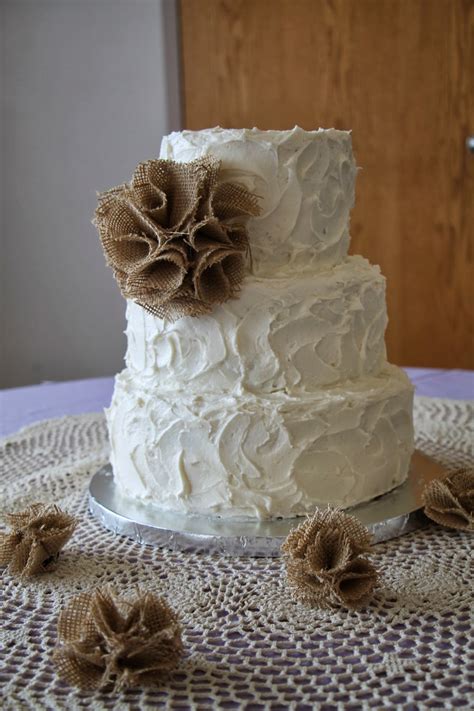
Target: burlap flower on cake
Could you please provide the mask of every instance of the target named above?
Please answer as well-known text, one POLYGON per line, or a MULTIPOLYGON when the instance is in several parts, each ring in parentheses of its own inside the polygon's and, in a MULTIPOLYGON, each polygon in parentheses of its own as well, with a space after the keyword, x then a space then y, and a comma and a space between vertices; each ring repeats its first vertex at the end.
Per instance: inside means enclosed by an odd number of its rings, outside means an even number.
POLYGON ((369 549, 371 537, 368 531, 357 519, 338 510, 329 509, 325 511, 318 511, 299 526, 291 531, 282 546, 286 567, 288 583, 293 596, 304 604, 314 607, 344 606, 350 608, 358 608, 367 603, 377 582, 377 572, 373 565, 361 555, 369 549))
POLYGON ((24 511, 6 515, 6 520, 12 531, 0 534, 0 566, 7 566, 10 573, 22 576, 27 576, 54 570, 60 551, 70 538, 75 530, 77 523, 76 519, 55 505, 36 503, 24 511))
POLYGON ((179 163, 169 160, 151 160, 138 165, 130 184, 122 185, 100 194, 94 221, 99 233, 108 264, 112 267, 123 296, 136 302, 158 317, 173 320, 186 315, 195 316, 210 312, 212 308, 236 295, 244 275, 249 246, 244 218, 258 214, 258 198, 240 184, 219 181, 220 161, 207 157, 187 163, 179 163))
POLYGON ((101 588, 91 592, 82 593, 75 597, 61 613, 58 622, 58 643, 53 656, 58 673, 72 685, 87 689, 97 689, 112 684, 116 689, 145 684, 155 684, 163 680, 164 675, 176 666, 182 655, 181 629, 176 615, 163 599, 149 592, 137 591, 136 596, 132 599, 117 596, 111 588, 101 588))
POLYGON ((463 469, 449 475, 443 480, 434 480, 425 487, 423 494, 424 511, 427 516, 441 525, 457 529, 474 531, 474 469, 463 469))

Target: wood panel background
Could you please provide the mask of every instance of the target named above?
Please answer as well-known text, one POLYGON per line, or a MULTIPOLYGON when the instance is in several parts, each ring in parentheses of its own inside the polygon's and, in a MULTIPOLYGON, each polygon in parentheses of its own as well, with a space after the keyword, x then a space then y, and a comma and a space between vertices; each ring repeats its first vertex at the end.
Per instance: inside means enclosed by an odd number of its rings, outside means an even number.
POLYGON ((362 169, 358 175, 356 205, 351 219, 352 253, 360 253, 379 265, 386 276, 390 323, 386 334, 390 361, 405 365, 462 368, 474 368, 473 298, 474 156, 467 151, 466 138, 474 133, 474 0, 180 0, 185 128, 198 129, 212 126, 287 129, 297 124, 306 129, 321 127, 352 128, 355 156, 362 169))

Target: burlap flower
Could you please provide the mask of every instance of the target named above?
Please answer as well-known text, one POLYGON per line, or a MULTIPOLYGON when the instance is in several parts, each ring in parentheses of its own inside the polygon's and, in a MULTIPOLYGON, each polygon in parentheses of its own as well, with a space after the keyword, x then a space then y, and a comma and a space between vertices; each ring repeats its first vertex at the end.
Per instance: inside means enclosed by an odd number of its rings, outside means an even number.
POLYGON ((444 526, 457 529, 474 531, 474 469, 463 469, 451 474, 443 480, 435 480, 429 483, 425 488, 422 496, 425 514, 434 521, 444 526))
POLYGON ((7 566, 10 573, 22 576, 27 576, 54 570, 60 551, 73 534, 77 524, 76 519, 53 504, 35 503, 24 511, 6 515, 6 520, 12 531, 0 534, 0 566, 7 566))
POLYGON ((111 267, 124 297, 133 300, 158 317, 173 320, 186 315, 195 316, 210 312, 212 308, 237 294, 245 272, 245 261, 249 248, 247 233, 243 218, 258 214, 258 198, 241 185, 219 181, 220 161, 207 157, 187 163, 179 163, 169 160, 151 160, 138 165, 130 184, 122 185, 100 194, 94 221, 97 227, 108 263, 111 267))
POLYGON ((60 614, 58 622, 58 637, 59 643, 54 652, 53 657, 58 673, 72 685, 87 689, 98 689, 111 684, 117 689, 137 685, 159 683, 165 674, 175 667, 182 655, 181 629, 176 615, 163 599, 148 592, 137 591, 135 598, 130 600, 116 595, 113 590, 106 587, 77 595, 60 614))
POLYGON ((357 519, 338 510, 329 509, 325 511, 318 511, 290 532, 282 546, 286 566, 287 578, 293 597, 309 606, 316 607, 327 607, 340 605, 351 608, 358 608, 367 603, 377 582, 377 572, 371 563, 360 555, 369 549, 371 537, 368 531, 357 519))

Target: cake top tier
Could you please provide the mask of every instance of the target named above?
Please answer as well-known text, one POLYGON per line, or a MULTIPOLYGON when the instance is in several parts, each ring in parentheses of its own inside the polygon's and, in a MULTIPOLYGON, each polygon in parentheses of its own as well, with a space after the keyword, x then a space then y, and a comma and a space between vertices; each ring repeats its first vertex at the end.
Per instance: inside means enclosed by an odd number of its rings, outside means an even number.
POLYGON ((252 272, 260 276, 282 273, 321 270, 338 263, 346 256, 349 242, 349 214, 353 205, 356 168, 353 156, 350 132, 333 129, 306 131, 298 127, 285 131, 250 129, 224 129, 218 127, 199 131, 174 132, 163 138, 160 157, 184 163, 209 154, 221 160, 221 180, 241 183, 260 197, 261 215, 248 221, 248 229, 252 255, 252 272))

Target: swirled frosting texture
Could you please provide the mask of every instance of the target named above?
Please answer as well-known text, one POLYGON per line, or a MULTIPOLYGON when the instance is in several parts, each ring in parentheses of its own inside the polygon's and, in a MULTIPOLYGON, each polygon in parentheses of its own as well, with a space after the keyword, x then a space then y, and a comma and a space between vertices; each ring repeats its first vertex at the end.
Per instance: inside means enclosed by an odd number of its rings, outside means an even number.
POLYGON ((231 517, 267 518, 274 516, 290 517, 312 511, 315 506, 329 503, 343 507, 351 506, 386 492, 405 480, 413 445, 412 408, 412 387, 404 373, 394 366, 389 366, 376 377, 362 378, 311 396, 292 398, 281 392, 266 396, 222 394, 197 395, 189 393, 150 392, 145 380, 125 370, 117 378, 113 402, 107 413, 114 473, 120 488, 136 497, 152 501, 159 507, 177 511, 231 517))
POLYGON ((261 215, 250 219, 247 225, 252 252, 251 272, 256 276, 276 275, 282 272, 296 272, 321 270, 338 263, 347 253, 349 241, 349 214, 354 202, 356 167, 353 157, 350 132, 332 129, 307 132, 296 126, 292 131, 263 131, 256 129, 226 129, 216 128, 200 131, 175 132, 163 138, 160 156, 177 161, 189 161, 209 154, 220 159, 222 180, 241 183, 252 192, 260 196, 261 215))
POLYGON ((412 386, 401 370, 385 363, 384 329, 386 325, 385 282, 378 269, 360 257, 347 257, 349 213, 353 203, 356 170, 352 154, 350 133, 332 130, 307 132, 297 128, 291 131, 225 130, 218 128, 205 131, 174 133, 162 139, 161 157, 183 162, 211 154, 221 161, 221 179, 239 183, 260 196, 261 214, 247 223, 252 258, 238 298, 216 307, 209 315, 170 322, 158 320, 131 302, 128 306, 128 335, 127 369, 117 376, 113 402, 107 414, 115 479, 122 490, 166 509, 196 514, 259 518, 300 516, 321 505, 353 506, 390 490, 405 480, 413 448, 412 386))
POLYGON ((156 318, 132 302, 128 303, 127 314, 128 351, 126 360, 130 371, 149 381, 149 386, 157 392, 184 389, 200 393, 225 392, 266 394, 280 390, 292 395, 309 393, 342 380, 378 373, 385 361, 384 333, 387 321, 385 302, 385 281, 379 270, 361 257, 353 256, 328 272, 263 279, 249 275, 244 282, 240 298, 229 301, 215 309, 212 314, 196 319, 186 317, 172 323, 156 318))

